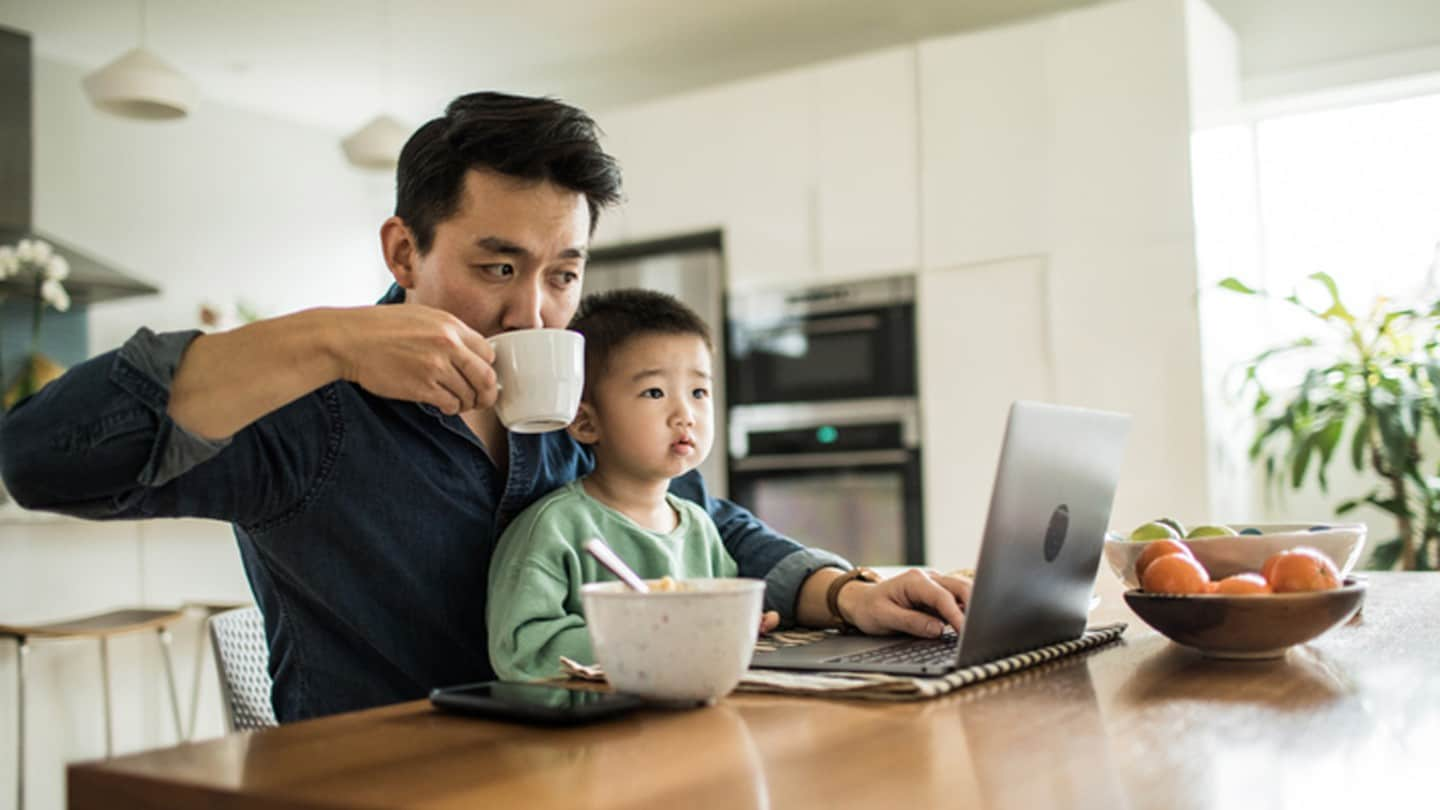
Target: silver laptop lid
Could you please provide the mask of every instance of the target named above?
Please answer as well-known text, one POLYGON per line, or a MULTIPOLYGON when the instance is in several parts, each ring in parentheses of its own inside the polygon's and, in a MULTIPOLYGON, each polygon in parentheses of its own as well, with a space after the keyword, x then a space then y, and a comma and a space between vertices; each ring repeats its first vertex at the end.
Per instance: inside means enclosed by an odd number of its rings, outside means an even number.
POLYGON ((975 581, 958 654, 958 666, 968 666, 1048 644, 1078 638, 1086 626, 1089 602, 1102 552, 1130 421, 1124 414, 1021 401, 1011 407, 981 547, 975 581))

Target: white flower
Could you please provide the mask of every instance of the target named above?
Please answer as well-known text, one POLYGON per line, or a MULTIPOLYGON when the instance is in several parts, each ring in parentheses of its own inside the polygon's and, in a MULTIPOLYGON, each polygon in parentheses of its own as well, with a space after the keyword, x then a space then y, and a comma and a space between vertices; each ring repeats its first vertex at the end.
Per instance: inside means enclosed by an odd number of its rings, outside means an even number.
POLYGON ((19 270, 19 260, 15 248, 8 246, 0 247, 0 282, 17 274, 19 270))
POLYGON ((33 258, 34 263, 42 267, 48 264, 54 253, 53 248, 46 242, 42 240, 33 240, 33 258))
POLYGON ((71 302, 68 294, 59 280, 51 278, 44 281, 41 286, 41 296, 43 300, 55 309, 61 312, 68 311, 71 302))
POLYGON ((47 280, 62 281, 69 277, 70 268, 67 260, 62 255, 56 254, 49 258, 44 275, 47 280))
POLYGON ((33 262, 35 249, 34 244, 30 239, 21 239, 18 244, 16 254, 20 262, 25 263, 33 262))

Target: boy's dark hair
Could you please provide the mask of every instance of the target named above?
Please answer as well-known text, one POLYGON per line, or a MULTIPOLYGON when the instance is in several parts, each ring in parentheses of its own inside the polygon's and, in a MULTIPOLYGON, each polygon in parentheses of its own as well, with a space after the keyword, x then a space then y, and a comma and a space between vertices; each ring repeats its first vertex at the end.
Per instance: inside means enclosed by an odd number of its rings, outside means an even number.
POLYGON ((592 381, 599 379, 616 351, 628 341, 645 335, 692 335, 703 340, 707 348, 713 350, 710 328, 698 314, 672 296, 656 291, 636 288, 615 290, 585 296, 568 328, 585 335, 585 398, 590 399, 592 381))
POLYGON ((551 98, 523 97, 491 92, 476 92, 455 98, 442 115, 421 126, 406 142, 398 160, 395 214, 413 230, 420 253, 429 252, 437 225, 455 213, 459 206, 465 173, 471 168, 488 169, 523 180, 550 181, 586 196, 590 215, 590 230, 593 235, 601 209, 618 201, 621 195, 621 173, 617 162, 600 147, 598 126, 586 112, 551 98))

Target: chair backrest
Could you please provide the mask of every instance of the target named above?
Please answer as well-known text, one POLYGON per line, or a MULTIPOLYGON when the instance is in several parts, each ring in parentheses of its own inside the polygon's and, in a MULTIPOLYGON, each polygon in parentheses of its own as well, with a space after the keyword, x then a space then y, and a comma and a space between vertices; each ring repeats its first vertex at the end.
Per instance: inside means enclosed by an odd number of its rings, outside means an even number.
POLYGON ((209 630, 218 670, 224 715, 229 731, 236 731, 278 726, 271 701, 272 682, 268 672, 268 650, 262 614, 257 607, 251 606, 218 614, 209 618, 209 630))

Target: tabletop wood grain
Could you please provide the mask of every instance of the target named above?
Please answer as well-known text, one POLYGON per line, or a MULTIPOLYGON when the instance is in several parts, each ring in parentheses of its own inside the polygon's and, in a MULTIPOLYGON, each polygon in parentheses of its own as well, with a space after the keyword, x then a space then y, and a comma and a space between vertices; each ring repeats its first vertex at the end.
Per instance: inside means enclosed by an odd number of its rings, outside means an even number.
POLYGON ((922 703, 884 704, 776 696, 732 696, 709 710, 642 712, 606 725, 550 730, 446 716, 416 702, 70 767, 69 802, 73 808, 472 808, 476 807, 583 808, 657 807, 714 808, 1040 807, 1187 808, 1434 806, 1440 747, 1440 574, 1372 574, 1362 615, 1277 661, 1213 661, 1168 642, 1135 619, 1119 597, 1118 584, 1107 587, 1096 620, 1131 620, 1124 642, 922 703))

